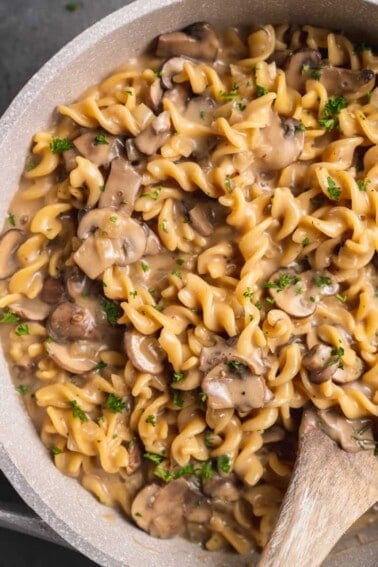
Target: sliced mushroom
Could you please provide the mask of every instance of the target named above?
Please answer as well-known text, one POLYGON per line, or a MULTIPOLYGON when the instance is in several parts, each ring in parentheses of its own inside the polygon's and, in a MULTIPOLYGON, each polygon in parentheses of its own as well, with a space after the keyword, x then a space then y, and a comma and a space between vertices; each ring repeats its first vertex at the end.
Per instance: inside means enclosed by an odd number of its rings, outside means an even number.
POLYGON ((316 302, 320 295, 334 295, 338 292, 339 286, 334 280, 329 272, 319 272, 307 271, 299 274, 292 269, 283 269, 274 273, 264 285, 269 288, 269 292, 274 301, 276 306, 295 318, 304 318, 313 314, 316 308, 316 302))
POLYGON ((51 309, 49 305, 37 297, 32 299, 27 298, 25 297, 19 301, 12 304, 11 307, 11 311, 16 314, 20 316, 23 320, 38 321, 42 321, 46 319, 51 309))
POLYGON ((335 96, 353 94, 354 99, 365 95, 373 89, 375 84, 375 72, 369 69, 363 69, 359 71, 338 67, 326 66, 321 69, 320 78, 319 80, 326 89, 329 96, 335 96))
POLYGON ((122 206, 122 211, 123 215, 131 215, 141 184, 141 176, 129 162, 129 161, 121 157, 112 160, 110 172, 105 185, 103 193, 101 195, 98 205, 99 208, 113 208, 117 209, 122 206))
POLYGON ((94 209, 85 214, 79 223, 78 232, 78 237, 84 240, 73 256, 76 263, 85 274, 93 280, 97 277, 107 268, 114 264, 124 266, 139 260, 144 254, 147 243, 147 237, 143 226, 135 220, 111 209, 106 208, 102 209, 94 209))
POLYGON ((90 340, 97 340, 101 337, 94 318, 90 311, 70 302, 66 301, 58 305, 51 313, 47 323, 47 329, 50 335, 55 341, 62 342, 74 341, 83 339, 90 340))
POLYGON ((155 118, 152 121, 143 131, 138 134, 134 140, 135 145, 139 151, 147 155, 152 155, 156 153, 165 142, 169 139, 171 126, 169 112, 165 111, 155 118))
MULTIPOLYGON (((187 62, 193 61, 192 59, 185 57, 172 57, 166 61, 163 65, 161 69, 161 81, 163 86, 168 89, 173 89, 174 85, 173 82, 173 77, 178 74, 182 72, 184 68, 184 64, 187 62)), ((183 92, 183 89, 180 90, 183 92)))
POLYGON ((208 522, 211 516, 211 510, 205 499, 184 479, 178 479, 170 482, 166 485, 162 487, 155 483, 145 486, 137 495, 134 499, 131 508, 131 514, 138 526, 155 537, 164 538, 169 538, 175 535, 185 534, 187 521, 204 523, 208 522))
POLYGON ((156 78, 152 83, 147 91, 146 98, 147 105, 155 111, 157 111, 160 107, 163 95, 163 90, 161 84, 160 78, 156 78))
POLYGON ((19 247, 26 239, 26 234, 22 231, 18 229, 8 229, 0 238, 0 279, 5 279, 13 275, 19 269, 19 264, 16 255, 16 253, 19 247))
POLYGON ((144 254, 145 256, 154 255, 155 255, 161 252, 162 248, 161 243, 158 236, 148 227, 145 224, 145 227, 147 235, 147 242, 144 254))
POLYGON ((141 160, 145 158, 145 156, 137 149, 135 145, 134 138, 128 138, 125 143, 125 147, 126 153, 128 160, 132 163, 140 162, 141 160))
POLYGON ((88 159, 97 166, 102 166, 107 165, 115 158, 119 156, 122 150, 122 141, 118 138, 107 133, 103 133, 99 130, 94 131, 91 129, 73 140, 74 145, 81 155, 88 159), (98 141, 102 139, 102 143, 98 141))
POLYGON ((166 356, 164 351, 161 347, 156 337, 149 335, 147 336, 142 334, 135 330, 126 331, 124 337, 124 343, 126 354, 134 366, 142 372, 147 372, 151 374, 158 374, 162 372, 164 368, 164 363, 166 356))
POLYGON ((320 421, 319 426, 330 437, 335 441, 346 451, 354 453, 364 449, 367 450, 375 448, 375 442, 373 433, 371 420, 365 419, 360 419, 350 420, 345 418, 345 416, 332 409, 320 410, 316 414, 320 421))
POLYGON ((214 231, 214 227, 209 218, 205 209, 201 204, 197 204, 196 206, 192 208, 189 212, 189 216, 192 224, 192 227, 203 236, 209 236, 214 231))
POLYGON ((221 409, 234 408, 238 411, 244 413, 256 408, 261 408, 273 398, 272 392, 267 387, 264 378, 255 374, 243 357, 235 356, 217 365, 208 372, 202 382, 201 387, 204 392, 207 396, 207 403, 210 408, 215 409, 221 409))
POLYGON ((129 460, 126 469, 128 475, 132 474, 140 468, 142 463, 142 456, 141 449, 136 440, 128 447, 128 454, 129 460))
POLYGON ((202 22, 197 22, 185 28, 181 31, 176 31, 160 35, 158 38, 156 53, 157 56, 166 57, 178 56, 182 55, 208 61, 215 61, 219 47, 219 41, 213 28, 208 23, 202 22))
POLYGON ((40 299, 46 303, 50 305, 55 305, 63 301, 65 296, 65 289, 63 281, 59 279, 49 276, 45 278, 43 284, 42 289, 40 293, 40 299))
POLYGON ((286 83, 292 88, 304 95, 306 81, 311 78, 311 73, 320 68, 321 60, 321 56, 320 52, 314 49, 306 48, 299 49, 292 52, 287 56, 283 66, 285 70, 286 83))
POLYGON ((309 371, 309 380, 315 384, 319 384, 329 380, 339 384, 343 384, 355 381, 360 377, 364 369, 363 361, 356 354, 353 365, 347 365, 342 359, 342 355, 338 354, 337 350, 328 345, 322 343, 313 346, 310 350, 304 357, 302 361, 303 366, 309 371))
POLYGON ((212 478, 203 483, 203 490, 204 494, 212 498, 223 501, 230 502, 234 502, 240 499, 240 490, 236 484, 236 477, 232 475, 222 476, 216 473, 212 478))
POLYGON ((221 337, 216 336, 216 341, 214 345, 209 347, 203 347, 200 356, 200 364, 199 369, 206 374, 212 369, 219 364, 235 357, 237 357, 244 365, 249 366, 254 374, 261 375, 267 370, 262 357, 261 349, 257 348, 254 349, 253 355, 248 358, 240 356, 235 349, 231 346, 221 337))
POLYGON ((178 84, 169 90, 165 91, 164 95, 164 99, 167 99, 173 103, 180 114, 184 114, 187 108, 188 101, 190 100, 190 94, 187 87, 183 84, 178 84))
POLYGON ((264 166, 271 170, 278 170, 286 167, 298 159, 304 147, 304 131, 299 127, 300 123, 294 118, 281 119, 276 112, 271 111, 271 118, 268 126, 260 130, 259 135, 259 142, 255 151, 260 158, 264 166))
POLYGON ((264 445, 267 443, 276 443, 281 441, 285 439, 286 435, 285 431, 282 427, 275 425, 265 431, 263 435, 263 439, 264 445))
POLYGON ((51 342, 49 343, 45 343, 45 348, 47 353, 56 364, 65 370, 74 374, 84 374, 94 369, 98 362, 96 359, 90 356, 85 356, 84 351, 82 356, 77 355, 77 357, 70 352, 70 345, 67 345, 51 342))
POLYGON ((62 155, 65 169, 68 173, 70 172, 77 167, 76 157, 81 154, 75 149, 77 148, 72 148, 63 152, 62 151, 62 155))

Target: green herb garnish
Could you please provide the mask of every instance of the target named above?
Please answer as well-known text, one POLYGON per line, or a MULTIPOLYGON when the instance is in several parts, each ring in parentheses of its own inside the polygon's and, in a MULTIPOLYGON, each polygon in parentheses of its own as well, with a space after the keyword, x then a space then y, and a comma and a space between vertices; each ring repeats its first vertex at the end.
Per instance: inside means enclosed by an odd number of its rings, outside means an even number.
POLYGON ((162 188, 161 186, 157 186, 154 190, 147 193, 145 193, 141 194, 141 197, 146 197, 156 201, 159 198, 162 188))
POLYGON ((177 371, 173 372, 172 382, 177 382, 181 381, 184 377, 184 373, 180 371, 176 372, 177 371))
POLYGON ((100 360, 97 364, 93 369, 93 371, 96 371, 104 369, 104 368, 108 366, 107 365, 106 363, 100 360))
POLYGON ((111 300, 103 298, 101 302, 101 306, 105 313, 106 313, 107 319, 110 325, 115 326, 117 323, 117 321, 120 316, 120 310, 119 305, 115 302, 111 300))
POLYGON ((153 426, 154 428, 156 425, 156 419, 155 415, 151 414, 146 418, 145 422, 153 426))
POLYGON ((347 100, 342 96, 334 96, 329 99, 324 107, 322 111, 320 120, 319 121, 319 125, 324 127, 327 131, 331 131, 337 127, 339 123, 337 117, 341 110, 347 106, 347 100))
POLYGON ((171 274, 179 278, 180 279, 182 279, 182 272, 176 269, 172 270, 171 274))
POLYGON ((30 386, 29 386, 25 384, 20 384, 15 388, 18 393, 22 395, 26 395, 30 390, 30 386))
POLYGON ((260 85, 256 84, 256 91, 257 97, 261 97, 267 94, 268 92, 268 90, 264 87, 260 85))
POLYGON ((71 3, 67 3, 65 7, 68 12, 74 12, 79 8, 79 4, 75 2, 69 2, 71 3))
POLYGON ((78 418, 83 422, 85 422, 89 420, 88 416, 86 414, 81 408, 78 404, 76 400, 72 400, 70 403, 70 408, 71 406, 73 416, 74 418, 78 418))
POLYGON ((246 365, 237 360, 228 360, 226 363, 231 372, 235 374, 241 375, 245 373, 247 369, 246 365))
POLYGON ((125 408, 126 404, 123 400, 112 393, 110 393, 106 401, 105 407, 108 409, 113 413, 118 413, 122 412, 125 408))
POLYGON ((301 280, 297 276, 293 276, 285 273, 281 273, 276 280, 272 281, 266 281, 262 284, 264 288, 270 288, 277 289, 278 292, 282 291, 289 286, 297 284, 301 280))
POLYGON ((181 391, 173 389, 172 390, 172 398, 173 404, 180 408, 182 408, 184 404, 184 400, 183 400, 181 391))
POLYGON ((231 467, 230 458, 228 455, 222 455, 218 457, 217 463, 219 472, 228 473, 231 471, 231 467))
POLYGON ((15 215, 10 212, 8 212, 8 221, 11 225, 11 226, 15 227, 16 226, 15 215))
POLYGON ((344 354, 344 349, 343 347, 339 347, 337 348, 333 348, 331 351, 331 356, 334 358, 330 358, 330 359, 326 365, 326 367, 329 367, 333 365, 337 364, 338 368, 343 369, 343 364, 342 357, 344 354))
POLYGON ((367 191, 367 187, 370 182, 369 178, 364 181, 359 179, 359 180, 356 181, 358 187, 360 191, 365 192, 367 191))
POLYGON ((141 260, 141 264, 140 264, 143 271, 143 272, 147 272, 149 270, 149 266, 146 262, 142 261, 141 260))
POLYGON ((228 192, 232 192, 234 188, 234 184, 232 180, 229 176, 226 176, 224 183, 225 186, 228 192))
POLYGON ((143 455, 144 457, 157 464, 160 464, 166 458, 162 455, 160 455, 155 453, 149 452, 145 452, 143 455))
POLYGON ((310 241, 308 237, 305 237, 302 242, 302 246, 306 246, 310 244, 310 241))
POLYGON ((328 175, 327 180, 327 189, 330 199, 335 200, 333 201, 338 201, 340 198, 342 191, 340 187, 336 185, 335 181, 330 177, 328 175))
POLYGON ((94 144, 97 145, 108 145, 109 143, 108 138, 107 140, 106 134, 105 132, 100 132, 95 138, 94 140, 94 144))
POLYGON ((332 281, 330 277, 324 276, 315 276, 317 277, 313 277, 313 283, 318 287, 323 287, 327 286, 332 285, 332 281))
POLYGON ((16 329, 15 330, 15 334, 18 336, 25 336, 30 334, 29 327, 27 323, 23 323, 19 325, 18 325, 16 329))
POLYGON ((8 310, 9 311, 4 311, 0 320, 0 323, 9 324, 19 323, 20 319, 21 318, 17 315, 8 310))
POLYGON ((313 69, 310 74, 310 77, 315 80, 319 80, 321 76, 321 71, 318 69, 313 69))
POLYGON ((53 138, 49 145, 49 147, 52 153, 56 154, 60 154, 73 148, 73 144, 72 143, 69 139, 65 138, 61 138, 55 137, 57 138, 53 138))
POLYGON ((51 449, 51 451, 54 456, 57 455, 62 454, 63 452, 59 447, 55 446, 51 449))

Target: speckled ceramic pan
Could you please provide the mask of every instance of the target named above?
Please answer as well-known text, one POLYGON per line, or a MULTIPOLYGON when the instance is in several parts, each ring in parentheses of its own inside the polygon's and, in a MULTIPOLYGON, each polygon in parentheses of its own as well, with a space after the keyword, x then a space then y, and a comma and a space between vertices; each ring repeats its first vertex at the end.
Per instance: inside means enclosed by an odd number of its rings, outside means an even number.
MULTIPOLYGON (((64 48, 37 73, 21 92, 0 121, 0 158, 1 178, 0 191, 1 219, 6 216, 9 200, 16 190, 32 135, 49 122, 57 103, 71 102, 83 92, 87 86, 97 82, 126 59, 142 51, 153 37, 164 31, 180 28, 194 21, 207 20, 216 25, 292 22, 313 24, 342 29, 368 43, 374 43, 378 29, 378 7, 376 3, 359 0, 332 1, 328 0, 182 0, 138 0, 104 19, 79 36, 64 48)), ((112 566, 149 567, 192 566, 252 565, 257 557, 242 558, 232 555, 206 552, 180 539, 163 541, 154 539, 132 526, 120 516, 100 504, 74 480, 63 476, 54 466, 45 448, 40 441, 12 385, 5 361, 1 355, 0 426, 0 453, 2 469, 21 496, 51 527, 76 548, 101 565, 112 566)), ((368 567, 377 564, 378 546, 375 542, 362 546, 360 545, 327 560, 326 565, 348 565, 368 567)))

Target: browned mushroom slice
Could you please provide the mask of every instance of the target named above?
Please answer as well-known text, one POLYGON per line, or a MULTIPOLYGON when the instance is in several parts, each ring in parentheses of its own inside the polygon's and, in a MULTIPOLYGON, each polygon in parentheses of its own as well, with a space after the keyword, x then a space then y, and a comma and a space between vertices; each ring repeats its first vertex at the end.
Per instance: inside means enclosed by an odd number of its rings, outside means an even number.
POLYGON ((70 172, 77 167, 76 157, 81 154, 74 148, 72 148, 63 152, 62 151, 63 163, 64 161, 64 166, 67 172, 70 172))
POLYGON ((90 311, 70 302, 62 302, 52 312, 47 323, 47 329, 51 337, 58 342, 66 342, 84 339, 91 340, 97 340, 101 337, 93 316, 90 311))
POLYGON ((165 352, 161 347, 156 337, 144 335, 135 330, 130 331, 126 331, 124 337, 124 342, 125 350, 129 359, 135 367, 142 372, 147 372, 153 374, 158 374, 162 372, 164 368, 165 352))
POLYGON ((157 235, 146 225, 144 225, 145 231, 146 229, 147 238, 147 242, 144 254, 145 256, 154 255, 160 253, 162 248, 161 243, 157 235))
POLYGON ((271 170, 278 170, 286 167, 298 159, 304 147, 304 132, 298 121, 292 118, 281 119, 276 112, 271 111, 271 119, 268 126, 260 130, 259 148, 255 151, 262 161, 265 167, 271 170))
POLYGON ((128 445, 128 454, 129 460, 126 469, 128 475, 132 474, 141 467, 142 461, 142 457, 141 450, 136 440, 132 440, 128 445))
POLYGON ((8 229, 0 238, 0 279, 5 279, 13 275, 19 267, 19 264, 17 260, 16 253, 19 247, 26 239, 26 234, 22 231, 18 229, 8 229))
POLYGON ((163 95, 163 90, 161 84, 160 78, 156 78, 152 83, 147 91, 146 95, 146 99, 147 105, 151 107, 156 112, 160 107, 163 95))
POLYGON ((50 305, 55 305, 63 301, 65 296, 65 292, 64 283, 59 279, 49 276, 45 278, 40 295, 40 299, 46 303, 50 305))
POLYGON ((332 409, 320 410, 316 413, 320 421, 319 426, 335 441, 346 451, 351 452, 357 452, 361 450, 375 449, 375 442, 373 433, 371 420, 367 419, 358 419, 350 420, 345 418, 345 416, 332 409))
POLYGON ((193 228, 203 236, 209 236, 214 231, 214 227, 203 205, 198 204, 189 211, 189 215, 193 228))
POLYGON ((307 354, 303 357, 302 362, 303 366, 308 372, 308 377, 311 382, 315 384, 320 384, 332 379, 337 369, 337 364, 329 364, 332 359, 332 348, 328 345, 322 343, 313 346, 307 354))
POLYGON ((255 408, 261 408, 272 399, 273 395, 266 385, 264 378, 256 375, 252 372, 250 367, 239 357, 235 356, 217 365, 207 374, 202 382, 201 387, 204 392, 207 396, 207 403, 210 408, 215 409, 221 409, 234 408, 238 411, 243 413, 255 408))
POLYGON ((314 72, 316 72, 320 66, 321 62, 321 55, 318 50, 307 48, 296 50, 289 54, 284 64, 286 81, 288 85, 302 94, 305 92, 305 84, 308 79, 313 78, 314 72))
POLYGON ((176 31, 160 35, 158 38, 156 53, 157 56, 165 57, 178 56, 182 55, 208 61, 215 61, 219 47, 219 41, 213 28, 208 23, 202 22, 197 22, 185 28, 181 31, 176 31))
POLYGON ((86 354, 84 347, 82 353, 72 353, 69 345, 60 344, 52 342, 45 343, 44 345, 47 353, 56 364, 62 368, 74 374, 84 374, 96 368, 97 362, 93 355, 93 350, 90 354, 86 354))
POLYGON ((369 69, 363 69, 359 71, 331 66, 326 66, 321 69, 320 76, 320 81, 326 89, 329 96, 335 96, 353 94, 354 99, 365 95, 373 89, 375 84, 375 73, 369 69))
MULTIPOLYGON (((161 69, 161 81, 164 87, 168 89, 173 89, 173 77, 183 71, 184 65, 187 62, 192 60, 188 58, 184 57, 172 57, 165 62, 161 69)), ((185 91, 181 88, 178 92, 182 93, 185 91)))
POLYGON ((184 479, 178 479, 170 482, 165 486, 160 486, 154 483, 146 486, 137 494, 132 503, 131 512, 132 517, 139 527, 155 537, 164 538, 169 538, 179 534, 183 535, 186 531, 186 521, 205 523, 209 521, 211 514, 210 507, 197 491, 184 479))
POLYGON ((125 147, 126 153, 128 160, 132 163, 139 162, 145 157, 136 147, 134 140, 134 138, 128 138, 125 143, 125 147))
POLYGON ((99 208, 118 208, 122 206, 122 213, 125 215, 131 215, 141 184, 141 176, 127 160, 121 157, 112 160, 110 172, 105 185, 103 193, 101 195, 98 205, 99 208))
POLYGON ((212 478, 203 483, 203 491, 206 495, 221 501, 234 502, 240 499, 240 491, 236 484, 236 477, 232 475, 223 476, 216 473, 212 478))
POLYGON ((203 347, 200 356, 200 364, 199 369, 206 374, 217 365, 230 359, 237 357, 244 365, 249 366, 254 374, 261 375, 267 370, 262 357, 261 349, 255 347, 253 354, 247 358, 239 355, 235 349, 231 346, 221 337, 217 336, 215 344, 209 347, 203 347))
POLYGON ((38 321, 42 321, 46 319, 50 311, 50 306, 46 303, 37 297, 32 299, 26 298, 26 297, 21 300, 12 304, 11 307, 11 311, 16 314, 20 316, 23 320, 38 321))
POLYGON ((335 295, 339 287, 328 272, 319 272, 307 271, 299 274, 291 269, 281 269, 272 275, 269 281, 264 283, 264 287, 268 288, 276 306, 295 318, 302 318, 307 317, 313 314, 316 308, 316 302, 320 295, 335 295))
POLYGON ((155 118, 152 121, 141 133, 136 136, 134 142, 138 150, 147 155, 152 155, 156 153, 165 142, 169 139, 171 126, 169 112, 165 111, 155 118))
POLYGON ((103 166, 108 164, 115 158, 119 156, 122 149, 122 143, 120 139, 107 133, 96 130, 90 130, 81 135, 73 140, 74 145, 81 155, 88 159, 97 166, 103 166))

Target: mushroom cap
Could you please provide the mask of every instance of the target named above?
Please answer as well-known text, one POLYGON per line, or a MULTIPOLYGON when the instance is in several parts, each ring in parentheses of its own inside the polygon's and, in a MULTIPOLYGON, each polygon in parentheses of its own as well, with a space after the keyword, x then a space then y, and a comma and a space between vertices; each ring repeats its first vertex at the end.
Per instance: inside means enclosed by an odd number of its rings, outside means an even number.
POLYGON ((342 447, 345 451, 354 453, 364 449, 373 448, 375 444, 371 420, 367 419, 358 419, 350 420, 333 409, 318 410, 317 414, 317 418, 321 420, 322 427, 328 435, 342 447))
POLYGON ((306 81, 311 78, 311 72, 319 68, 321 61, 321 55, 319 51, 309 48, 300 48, 300 49, 290 52, 284 63, 285 75, 287 85, 304 95, 306 81))
POLYGON ((50 335, 55 341, 64 343, 83 339, 90 340, 98 340, 101 336, 95 319, 90 311, 71 302, 65 301, 56 306, 51 313, 47 322, 47 329, 50 335))
POLYGON ((82 134, 73 140, 73 144, 81 155, 88 159, 97 166, 102 166, 107 165, 115 158, 120 155, 123 145, 121 139, 106 133, 105 139, 107 143, 97 143, 96 138, 101 132, 99 129, 94 131, 91 129, 90 131, 86 131, 82 134))
POLYGON ((364 370, 364 364, 361 358, 356 355, 353 364, 347 365, 340 357, 335 355, 332 346, 320 343, 313 346, 307 354, 303 358, 302 363, 304 367, 308 372, 308 378, 312 383, 319 384, 331 380, 335 383, 339 384, 343 384, 355 381, 361 376, 364 370))
POLYGON ((40 293, 40 299, 46 303, 50 305, 55 305, 63 301, 65 296, 65 290, 63 280, 49 276, 47 276, 43 283, 42 289, 40 293))
POLYGON ((340 67, 326 66, 321 68, 320 83, 326 88, 328 96, 335 96, 352 94, 354 98, 358 98, 368 93, 374 88, 375 82, 375 72, 369 69, 364 69, 357 71, 340 67))
MULTIPOLYGON (((178 57, 172 57, 166 61, 163 65, 161 69, 161 82, 164 87, 168 89, 173 89, 173 77, 183 71, 184 63, 193 61, 192 59, 184 56, 180 56, 178 57)), ((181 88, 179 92, 184 92, 181 88)))
MULTIPOLYGON (((88 353, 85 352, 85 348, 82 349, 82 353, 72 354, 69 344, 60 344, 52 342, 45 342, 45 348, 47 353, 56 364, 65 370, 74 374, 84 374, 94 369, 97 364, 96 358, 97 352, 93 348, 87 349, 88 353)), ((78 346, 86 347, 85 341, 81 341, 78 346)))
POLYGON ((12 312, 20 316, 23 320, 36 321, 42 321, 46 319, 50 311, 50 305, 43 301, 38 297, 31 299, 24 297, 19 302, 12 303, 11 308, 12 312))
POLYGON ((197 22, 185 28, 181 31, 176 31, 160 35, 157 42, 156 55, 161 57, 180 56, 186 56, 196 58, 207 61, 214 61, 217 55, 219 47, 219 40, 214 30, 211 25, 205 22, 197 22))
POLYGON ((271 170, 278 170, 286 167, 298 159, 304 147, 304 131, 298 128, 300 122, 292 118, 287 118, 281 119, 279 115, 274 111, 270 111, 270 121, 267 127, 259 129, 259 142, 256 148, 256 152, 265 167, 271 170))
POLYGON ((170 135, 171 125, 169 113, 165 110, 153 119, 151 123, 135 137, 134 141, 135 145, 139 151, 146 155, 152 155, 156 153, 165 142, 169 139, 170 135))
POLYGON ((164 351, 161 347, 156 337, 149 335, 147 336, 135 330, 125 331, 124 338, 124 343, 126 354, 134 366, 136 368, 142 372, 147 372, 153 374, 160 374, 164 368, 164 363, 166 356, 164 351))
POLYGON ((122 205, 122 213, 127 216, 131 215, 141 184, 141 176, 131 164, 129 161, 122 157, 116 157, 111 163, 110 172, 106 181, 104 189, 100 197, 98 205, 99 208, 112 208, 119 209, 122 205))
POLYGON ((304 318, 313 314, 316 309, 316 299, 321 295, 333 295, 337 293, 339 286, 334 280, 329 272, 317 272, 309 270, 298 274, 294 269, 280 269, 271 276, 269 281, 264 284, 269 290, 270 295, 274 299, 276 306, 295 318, 304 318), (323 278, 324 285, 316 286, 317 278, 323 278))
POLYGON ((5 279, 13 275, 18 270, 19 266, 16 255, 18 248, 26 240, 26 235, 23 231, 13 228, 6 231, 0 238, 0 279, 5 279))

